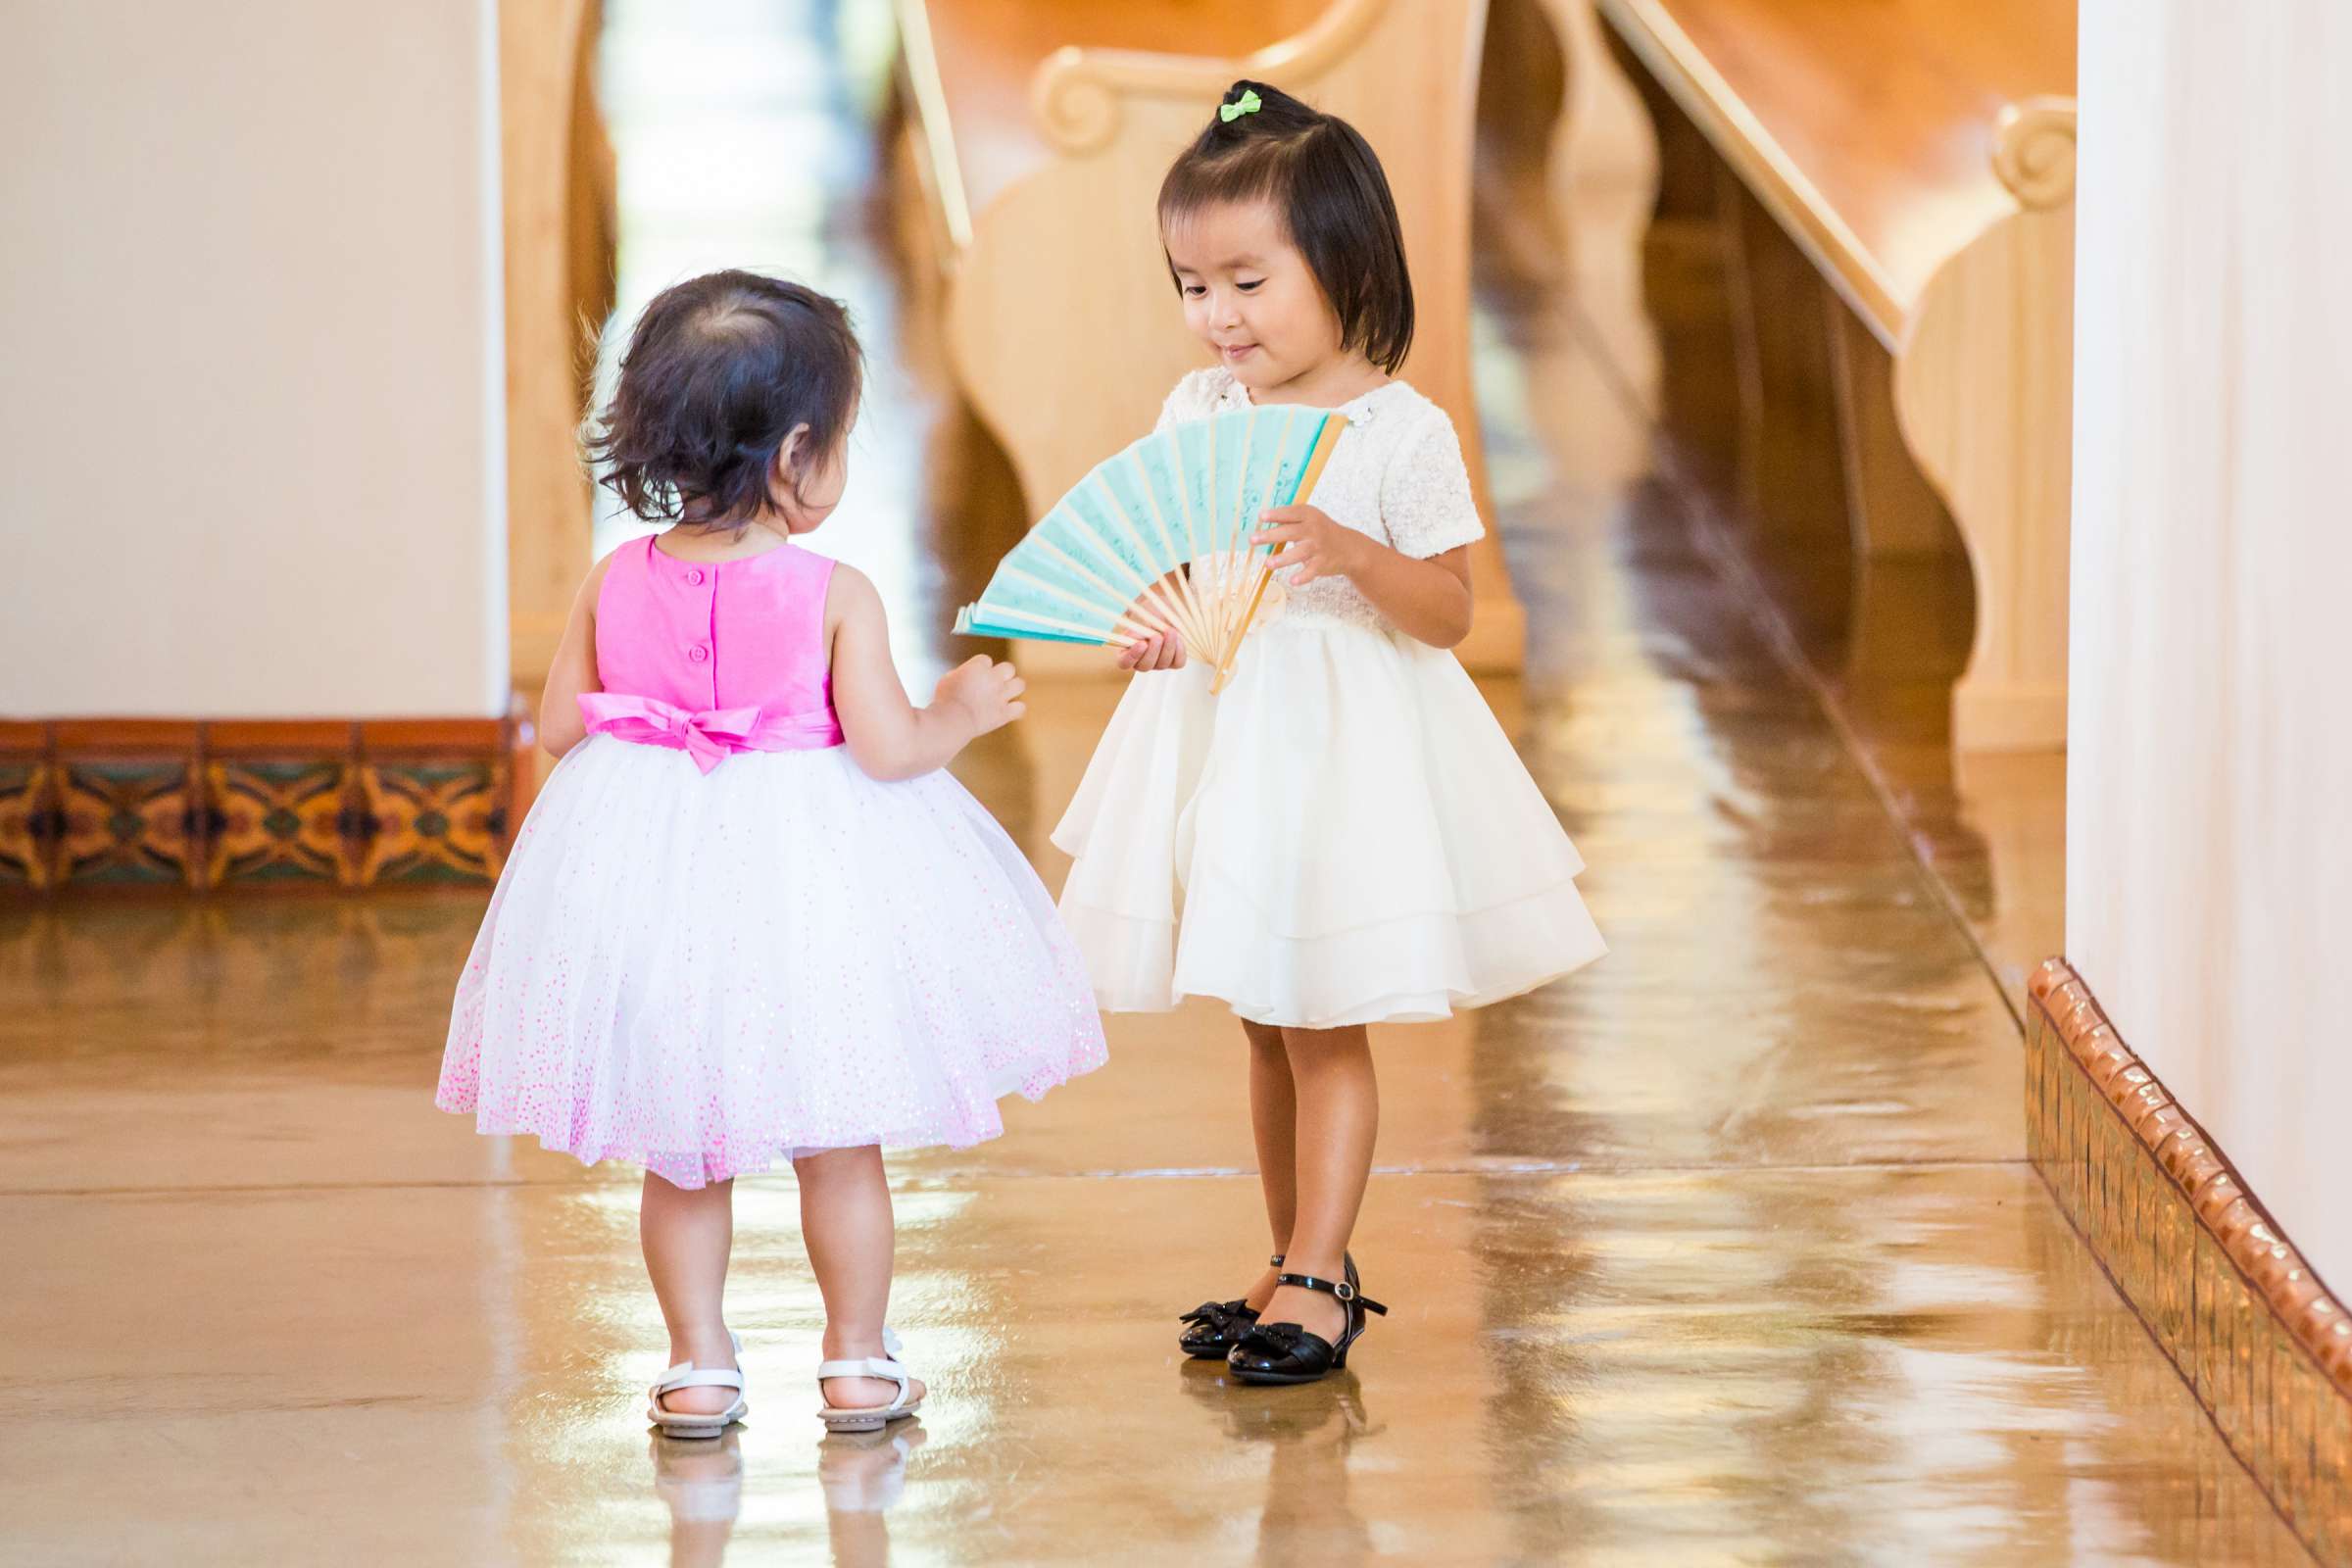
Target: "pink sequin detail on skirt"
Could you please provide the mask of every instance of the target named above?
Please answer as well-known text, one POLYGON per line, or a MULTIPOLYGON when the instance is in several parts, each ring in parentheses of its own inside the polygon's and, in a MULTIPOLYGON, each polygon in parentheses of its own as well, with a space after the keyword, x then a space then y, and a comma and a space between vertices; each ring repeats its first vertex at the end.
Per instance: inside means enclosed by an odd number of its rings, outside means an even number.
POLYGON ((1031 866, 991 816, 945 772, 894 784, 869 779, 843 749, 731 755, 706 776, 685 753, 596 735, 559 764, 519 835, 458 987, 436 1103, 491 1134, 526 1134, 585 1161, 625 1158, 691 1189, 821 1148, 970 1146, 1002 1133, 999 1098, 1015 1092, 1031 1099, 1105 1060, 1101 1023, 1081 959, 1031 866))

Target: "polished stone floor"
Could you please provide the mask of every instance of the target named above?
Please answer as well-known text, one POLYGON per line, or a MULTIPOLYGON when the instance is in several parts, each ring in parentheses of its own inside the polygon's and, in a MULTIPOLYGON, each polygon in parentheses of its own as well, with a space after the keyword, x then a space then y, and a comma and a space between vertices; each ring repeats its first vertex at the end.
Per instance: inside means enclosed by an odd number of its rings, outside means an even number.
MULTIPOLYGON (((1831 716, 1690 531, 1625 386, 1622 254, 1592 244, 1565 286, 1489 302, 1481 372, 1501 519, 1535 634, 1528 676, 1489 692, 1592 866, 1584 886, 1615 952, 1570 984, 1453 1022, 1380 1034, 1386 1121, 1357 1250, 1372 1290, 1391 1303, 1342 1380, 1301 1390, 1241 1390, 1174 1353, 1175 1313, 1239 1286, 1262 1252, 1235 1030, 1210 1007, 1115 1023, 1108 1068, 1010 1116, 1001 1143, 894 1161, 903 1237, 895 1318, 935 1394, 917 1425, 887 1441, 823 1438, 809 1414, 819 1323, 788 1174, 742 1181, 731 1315, 745 1335, 755 1418, 713 1446, 653 1440, 638 1413, 664 1343, 635 1251, 633 1176, 477 1137, 428 1103, 449 993, 480 896, 0 906, 0 1562, 985 1564, 2285 1563, 2303 1559, 2023 1163, 2019 1041, 1997 965, 1831 716)), ((911 305, 880 301, 865 319, 885 395, 866 416, 917 471, 884 473, 839 545, 906 562, 892 594, 916 667, 948 655, 937 611, 975 554, 945 496, 981 497, 968 431, 941 407, 911 305)), ((1031 717, 959 767, 1054 881, 1063 867, 1043 841, 1117 692, 1107 682, 1039 689, 1031 717)))

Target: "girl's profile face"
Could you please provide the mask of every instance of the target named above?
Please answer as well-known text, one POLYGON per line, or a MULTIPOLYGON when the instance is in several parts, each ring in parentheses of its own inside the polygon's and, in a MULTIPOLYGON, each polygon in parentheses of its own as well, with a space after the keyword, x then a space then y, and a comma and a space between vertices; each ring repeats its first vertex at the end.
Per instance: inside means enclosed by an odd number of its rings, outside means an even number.
POLYGON ((1188 327, 1211 347, 1243 385, 1254 391, 1277 388, 1319 367, 1340 353, 1340 321, 1301 254, 1292 244, 1272 205, 1256 201, 1213 204, 1182 215, 1163 230, 1163 242, 1182 293, 1188 327))

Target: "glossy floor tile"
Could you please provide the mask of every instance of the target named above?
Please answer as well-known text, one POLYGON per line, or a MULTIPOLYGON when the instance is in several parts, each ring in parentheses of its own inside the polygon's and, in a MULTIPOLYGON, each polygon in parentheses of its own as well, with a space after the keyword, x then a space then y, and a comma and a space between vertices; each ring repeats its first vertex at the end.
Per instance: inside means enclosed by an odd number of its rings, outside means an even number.
MULTIPOLYGON (((754 1418, 715 1446, 655 1440, 639 1414, 664 1344, 635 1250, 635 1176, 475 1136, 429 1105, 450 989, 482 906, 478 895, 0 906, 0 1563, 1006 1564, 2275 1564, 2304 1559, 2024 1165, 2021 1040, 1980 933, 1855 753, 1655 473, 1640 396, 1623 191, 1598 180, 1566 285, 1533 291, 1490 278, 1479 366, 1502 526, 1533 632, 1528 677, 1488 691, 1592 866, 1584 886, 1615 951, 1573 982, 1448 1024, 1382 1032, 1385 1128, 1357 1250, 1370 1291, 1392 1303, 1339 1381, 1300 1390, 1241 1390, 1174 1353, 1177 1312, 1239 1288, 1263 1252, 1234 1027, 1211 1006, 1114 1023, 1109 1067, 1009 1117, 1000 1143, 893 1160, 904 1235, 895 1317, 935 1392, 919 1422, 880 1440, 824 1439, 810 1414, 820 1307, 802 1256, 790 1175, 743 1180, 730 1311, 746 1335, 754 1418)), ((889 589, 916 668, 954 654, 939 607, 1007 527, 1002 472, 945 402, 914 288, 871 294, 872 430, 905 466, 867 463, 839 542, 906 564, 889 589)), ((1044 841, 1118 691, 1107 682, 1038 689, 1031 716, 958 764, 1054 882, 1064 867, 1044 841)), ((835 69, 858 6, 613 6, 657 55, 663 27, 742 25, 793 54, 744 103, 835 69)), ((862 192, 872 168, 847 153, 799 234, 839 276, 887 264, 862 192)), ((861 123, 857 93, 827 88, 827 147, 861 123)))
POLYGON ((1232 1177, 911 1177, 901 1190, 903 1266, 896 1314, 940 1393, 899 1445, 821 1438, 808 1411, 820 1309, 801 1264, 789 1183, 746 1183, 734 1312, 746 1335, 754 1416, 722 1448, 652 1440, 635 1412, 662 1351, 660 1324, 635 1273, 631 1188, 619 1182, 401 1184, 0 1200, 23 1284, 0 1306, 15 1402, 0 1437, 0 1508, 20 1561, 375 1561, 647 1562, 681 1524, 729 1526, 732 1561, 929 1563, 1263 1562, 1312 1555, 1420 1562, 2296 1561, 2265 1503, 2218 1448, 2026 1171, 2010 1165, 1791 1171, 1421 1174, 1376 1182, 1365 1224, 1368 1281, 1396 1304, 1336 1383, 1295 1392, 1240 1389, 1173 1352, 1169 1298, 1243 1257, 1254 1184, 1232 1177))

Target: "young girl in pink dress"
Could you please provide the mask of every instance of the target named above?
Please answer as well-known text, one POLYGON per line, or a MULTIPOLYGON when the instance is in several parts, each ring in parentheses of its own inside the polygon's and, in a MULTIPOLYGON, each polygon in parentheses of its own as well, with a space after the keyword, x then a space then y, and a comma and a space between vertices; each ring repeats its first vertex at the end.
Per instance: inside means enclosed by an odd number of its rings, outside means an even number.
POLYGON ((941 767, 966 745, 1023 712, 1013 667, 978 657, 945 676, 927 708, 911 707, 893 668, 881 601, 867 579, 798 543, 838 505, 860 384, 860 351, 838 303, 791 283, 732 270, 675 285, 651 302, 634 331, 597 447, 604 481, 641 517, 672 525, 598 562, 580 591, 545 689, 539 735, 561 760, 520 831, 458 987, 437 1102, 490 1134, 529 1134, 587 1162, 619 1157, 645 1166, 640 1236, 674 1362, 652 1390, 649 1418, 673 1435, 713 1437, 746 1412, 744 1372, 722 1312, 735 1175, 793 1161, 806 1240, 827 1311, 819 1416, 834 1430, 868 1431, 912 1412, 922 1396, 885 1324, 895 1234, 880 1147, 970 1146, 1002 1132, 997 1100, 1015 1091, 1030 1099, 1104 1061, 1103 1037, 1080 959, 1028 863, 992 818, 941 767))

